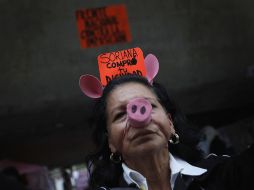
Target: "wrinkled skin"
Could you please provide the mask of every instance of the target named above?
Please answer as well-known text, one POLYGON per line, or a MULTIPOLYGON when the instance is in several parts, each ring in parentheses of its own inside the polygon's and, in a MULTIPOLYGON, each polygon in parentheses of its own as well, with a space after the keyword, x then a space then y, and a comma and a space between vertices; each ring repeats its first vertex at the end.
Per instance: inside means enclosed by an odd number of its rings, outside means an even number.
POLYGON ((147 156, 163 151, 168 153, 168 141, 173 133, 175 132, 173 126, 170 115, 168 114, 159 102, 155 94, 152 90, 141 84, 133 82, 129 82, 118 86, 110 93, 107 99, 107 106, 106 110, 107 114, 107 127, 108 133, 109 145, 111 152, 117 152, 121 154, 124 160, 132 159, 136 157, 140 157, 147 156), (148 124, 142 127, 134 127, 129 124, 126 109, 128 102, 135 98, 143 98, 149 101, 152 105, 151 120, 148 124))

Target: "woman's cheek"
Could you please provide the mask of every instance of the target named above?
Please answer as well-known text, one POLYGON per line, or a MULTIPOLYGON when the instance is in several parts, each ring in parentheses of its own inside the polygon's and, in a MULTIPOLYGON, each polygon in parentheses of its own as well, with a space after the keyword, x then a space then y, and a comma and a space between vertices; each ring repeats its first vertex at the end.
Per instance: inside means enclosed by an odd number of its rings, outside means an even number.
POLYGON ((156 122, 161 131, 165 136, 168 140, 169 139, 172 133, 172 130, 174 130, 172 126, 172 123, 168 117, 163 113, 155 115, 154 114, 154 118, 158 118, 156 120, 156 122))
POLYGON ((112 128, 113 131, 112 132, 114 140, 115 145, 118 147, 118 150, 121 149, 123 143, 124 137, 124 127, 122 126, 114 126, 116 127, 112 128))

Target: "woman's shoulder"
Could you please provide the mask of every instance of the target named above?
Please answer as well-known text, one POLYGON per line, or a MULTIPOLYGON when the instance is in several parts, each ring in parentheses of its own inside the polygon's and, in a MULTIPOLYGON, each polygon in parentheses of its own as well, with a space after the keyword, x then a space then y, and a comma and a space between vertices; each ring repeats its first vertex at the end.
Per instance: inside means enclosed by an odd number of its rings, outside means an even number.
POLYGON ((231 188, 232 189, 243 189, 248 186, 246 185, 251 185, 251 177, 253 173, 254 166, 253 162, 254 156, 254 148, 253 144, 250 146, 244 151, 236 155, 230 156, 224 155, 220 156, 213 154, 212 154, 208 156, 197 164, 197 166, 208 169, 207 170, 207 172, 201 176, 200 176, 196 178, 200 181, 213 182, 214 184, 218 184, 222 186, 226 186, 231 188), (223 183, 225 182, 230 182, 228 183, 223 183))
POLYGON ((237 163, 243 163, 253 165, 254 153, 254 144, 252 144, 243 151, 237 154, 233 155, 222 155, 210 154, 203 159, 197 163, 197 166, 202 167, 209 169, 210 169, 216 166, 221 163, 227 163, 227 165, 232 165, 236 166, 237 163))

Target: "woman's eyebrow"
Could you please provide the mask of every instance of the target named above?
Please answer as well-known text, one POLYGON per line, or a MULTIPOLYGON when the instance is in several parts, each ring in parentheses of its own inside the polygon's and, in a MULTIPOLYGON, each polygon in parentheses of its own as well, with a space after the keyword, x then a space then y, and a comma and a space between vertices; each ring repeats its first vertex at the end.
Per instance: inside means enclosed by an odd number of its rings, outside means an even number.
POLYGON ((157 100, 159 99, 155 98, 147 97, 149 98, 144 98, 151 101, 159 101, 157 100))
POLYGON ((117 110, 122 110, 127 106, 125 106, 122 104, 118 105, 117 105, 113 107, 112 108, 112 109, 110 113, 111 114, 113 115, 113 113, 119 111, 117 110))

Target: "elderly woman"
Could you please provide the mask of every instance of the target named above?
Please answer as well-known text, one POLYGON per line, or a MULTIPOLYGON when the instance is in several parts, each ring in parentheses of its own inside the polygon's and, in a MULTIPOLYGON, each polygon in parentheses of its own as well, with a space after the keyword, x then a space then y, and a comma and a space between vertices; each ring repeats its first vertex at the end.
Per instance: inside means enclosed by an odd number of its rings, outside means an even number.
POLYGON ((103 90, 102 96, 96 102, 94 118, 94 139, 98 149, 96 153, 88 156, 87 163, 90 173, 90 189, 122 189, 126 188, 146 190, 171 190, 191 189, 195 190, 204 189, 245 189, 250 182, 249 179, 252 173, 253 163, 253 147, 244 153, 236 158, 211 156, 202 160, 202 153, 196 147, 198 140, 197 132, 186 125, 185 119, 165 90, 162 86, 155 82, 151 83, 145 78, 135 75, 125 75, 117 78, 111 81, 103 90))

